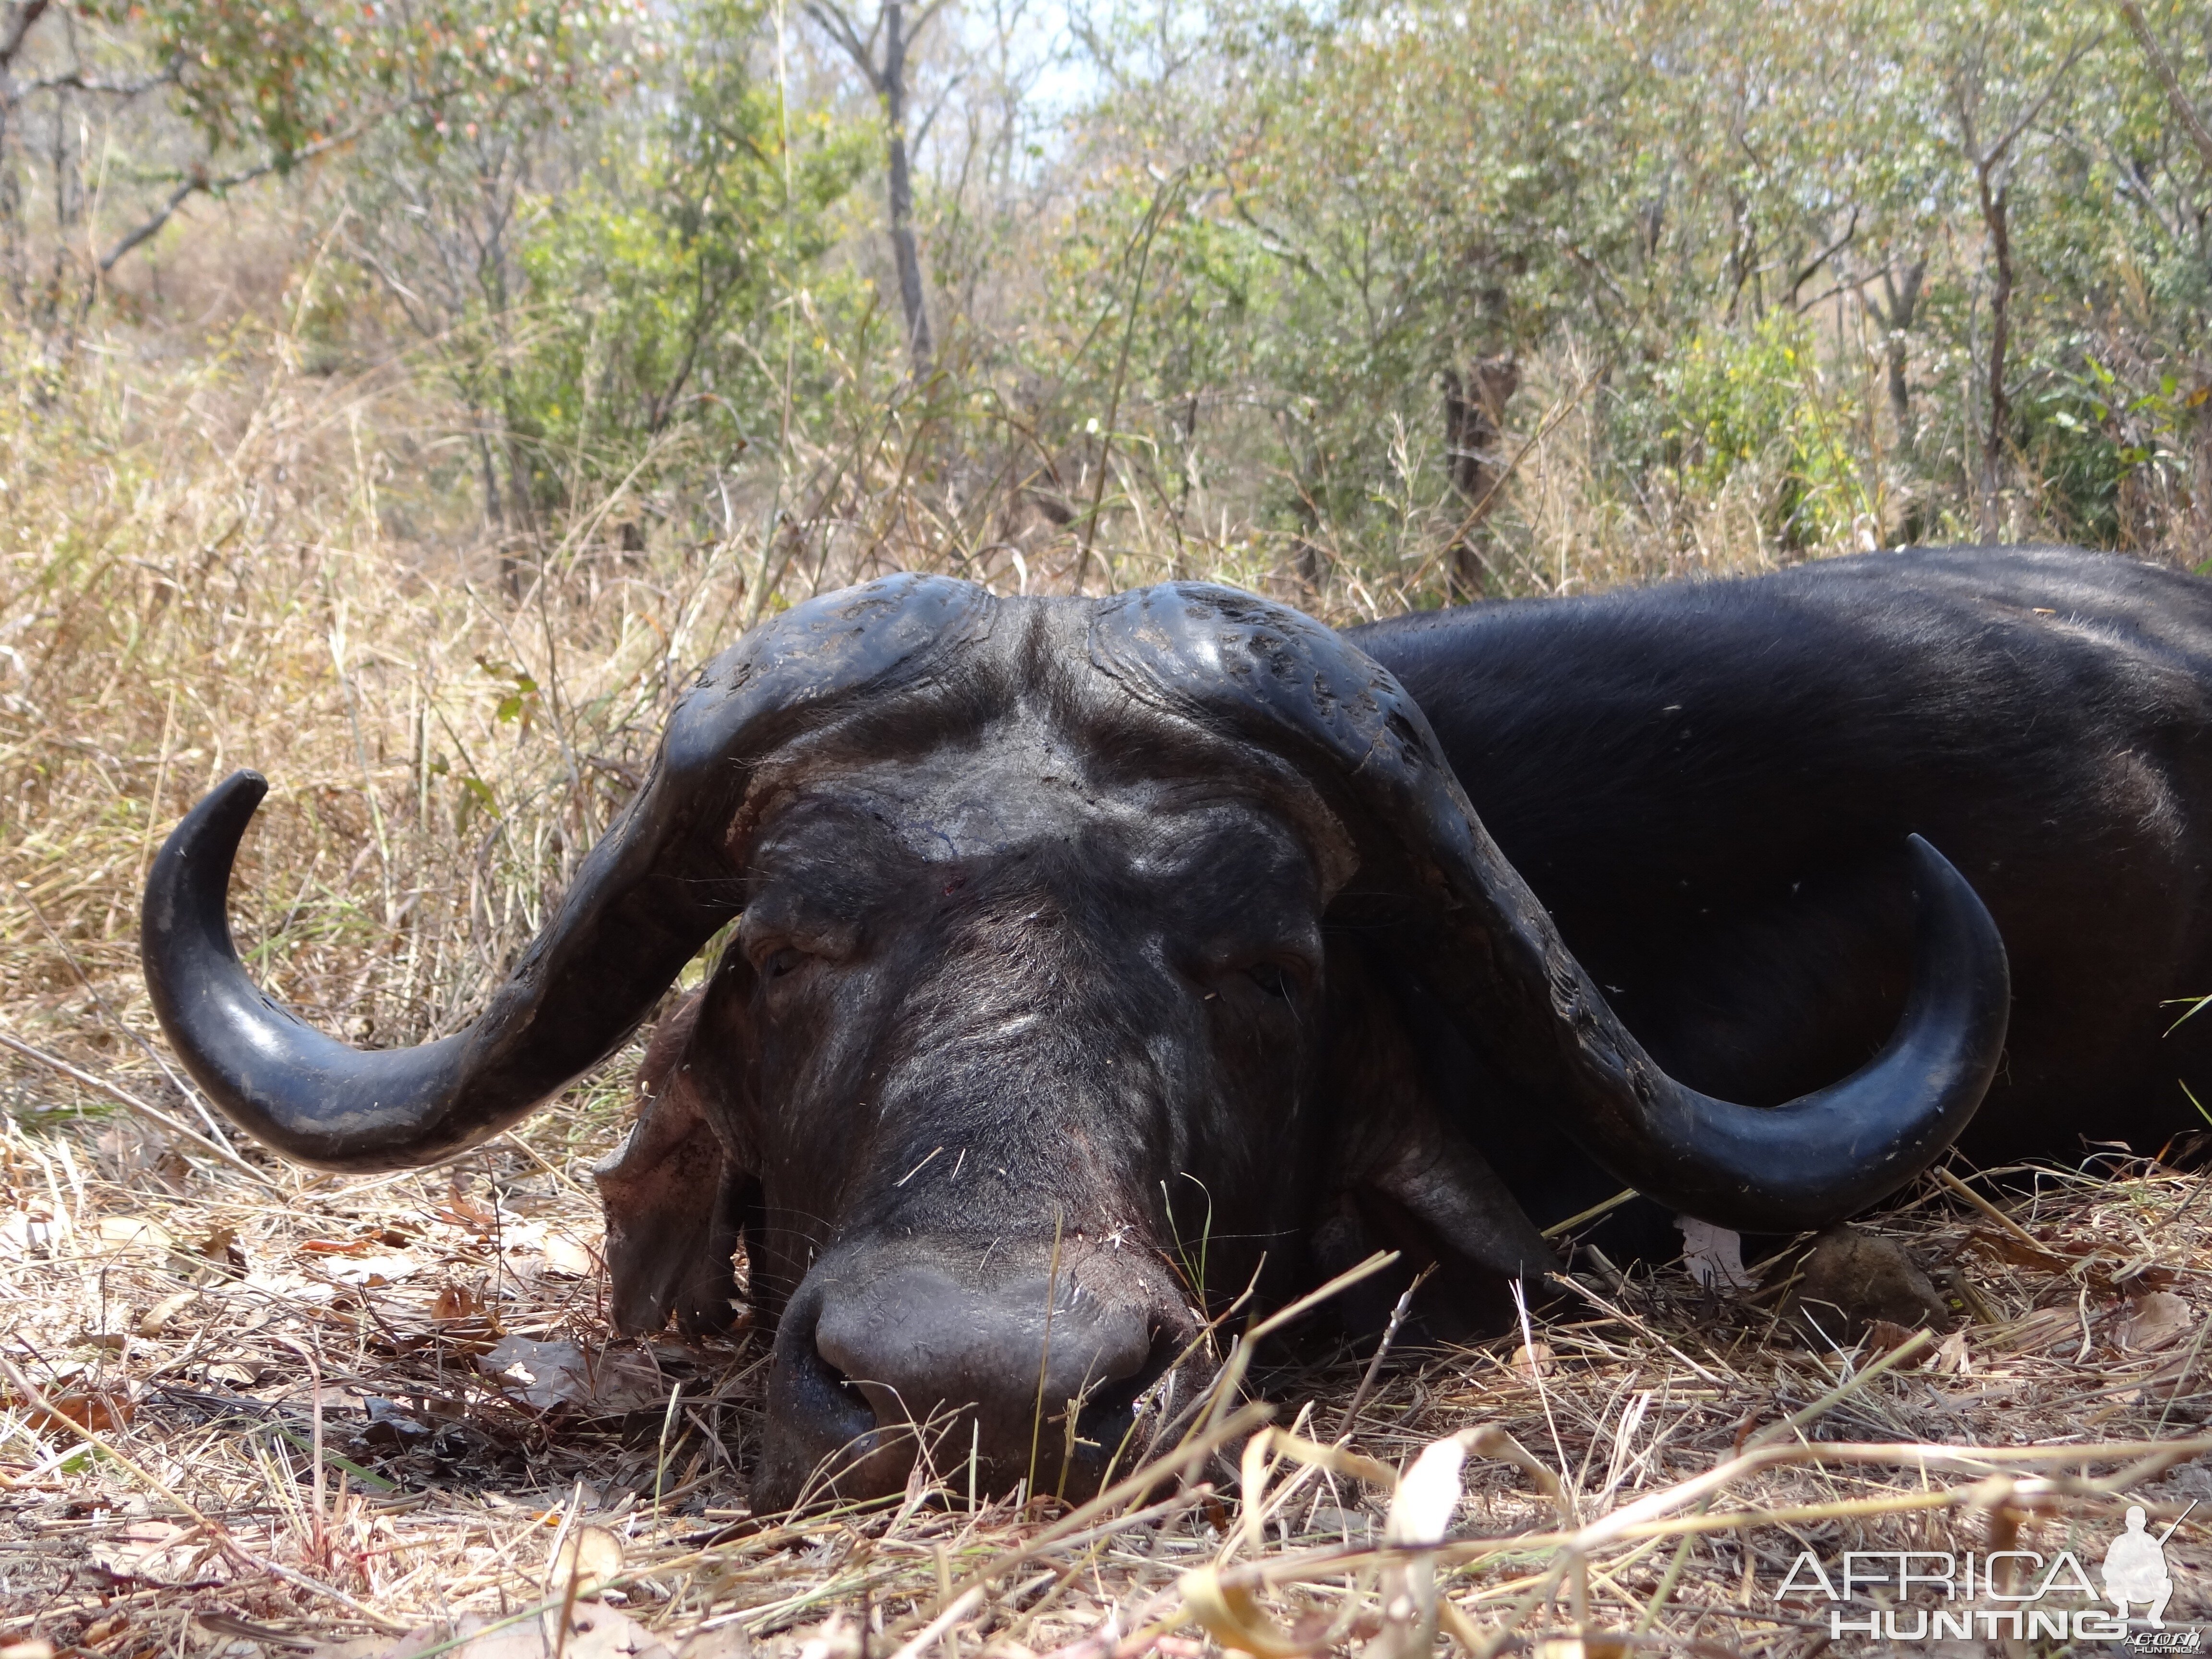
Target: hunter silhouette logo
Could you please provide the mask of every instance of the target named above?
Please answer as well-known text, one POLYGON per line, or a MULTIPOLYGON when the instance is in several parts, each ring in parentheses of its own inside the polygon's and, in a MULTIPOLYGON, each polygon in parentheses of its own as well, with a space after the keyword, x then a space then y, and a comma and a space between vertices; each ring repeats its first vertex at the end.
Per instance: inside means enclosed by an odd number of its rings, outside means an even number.
POLYGON ((2112 1541, 2100 1571, 2107 1597, 2115 1606, 2121 1620, 2127 1620, 2131 1603, 2143 1603, 2146 1607, 2146 1620, 2154 1630, 2166 1629, 2163 1614, 2174 1589, 2164 1557, 2164 1545, 2180 1523, 2179 1518, 2154 1540, 2145 1531, 2146 1512, 2141 1506, 2131 1506, 2125 1514, 2125 1530, 2112 1541))

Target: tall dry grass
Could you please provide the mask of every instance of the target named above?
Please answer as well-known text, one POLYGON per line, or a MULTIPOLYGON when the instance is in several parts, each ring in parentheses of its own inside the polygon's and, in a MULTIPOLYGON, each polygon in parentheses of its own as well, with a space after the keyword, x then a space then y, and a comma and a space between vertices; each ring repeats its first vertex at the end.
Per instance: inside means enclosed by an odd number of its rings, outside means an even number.
MULTIPOLYGON (((241 323, 204 355, 121 332, 57 365, 25 337, 0 346, 0 989, 17 1030, 153 1078, 135 951, 136 898, 153 848, 184 807, 234 767, 262 769, 273 786, 242 856, 233 908, 242 948, 274 993, 354 1041, 405 1042, 453 1028, 491 986, 642 771, 666 707, 691 672, 766 611, 886 568, 946 570, 1008 592, 1101 592, 1171 577, 1227 580, 1348 622, 1436 601, 1467 503, 1421 490, 1437 471, 1419 434, 1401 434, 1383 544, 1296 544, 1231 514, 1241 491, 1203 492, 1176 515, 1146 511, 1143 483, 1112 454, 1106 484, 1077 475, 1073 493, 1105 503, 1092 529, 1033 511, 1030 477, 1006 467, 965 491, 930 485, 915 456, 950 440, 924 398, 896 400, 842 435, 704 477, 694 529, 637 535, 652 504, 628 483, 583 500, 534 543, 496 542, 474 507, 471 446, 424 365, 403 356, 354 376, 317 373, 282 316, 276 327, 241 323)), ((1566 356, 1537 368, 1497 514, 1518 528, 1486 544, 1492 592, 1579 592, 1660 576, 1757 569, 1804 555, 1774 546, 1744 485, 1696 502, 1611 501, 1591 459, 1599 447, 1588 367, 1566 356)))

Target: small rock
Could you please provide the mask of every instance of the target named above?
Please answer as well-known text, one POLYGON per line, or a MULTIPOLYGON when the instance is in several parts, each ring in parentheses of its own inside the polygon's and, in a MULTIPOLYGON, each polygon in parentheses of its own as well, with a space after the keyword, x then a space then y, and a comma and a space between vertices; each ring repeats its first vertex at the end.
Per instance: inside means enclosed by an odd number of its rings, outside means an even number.
POLYGON ((1911 1330, 1924 1326, 1941 1331, 1950 1328, 1954 1316, 1929 1279, 1898 1243, 1840 1224, 1820 1234, 1796 1266, 1798 1279, 1784 1302, 1784 1314, 1818 1346, 1850 1347, 1863 1340, 1877 1321, 1911 1330))

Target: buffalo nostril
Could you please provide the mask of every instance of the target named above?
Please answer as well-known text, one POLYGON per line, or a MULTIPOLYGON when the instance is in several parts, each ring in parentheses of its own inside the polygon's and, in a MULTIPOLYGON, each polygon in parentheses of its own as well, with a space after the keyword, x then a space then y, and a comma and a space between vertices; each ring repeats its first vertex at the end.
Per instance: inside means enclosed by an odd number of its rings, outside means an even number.
POLYGON ((870 1434, 884 1420, 866 1391, 822 1353, 813 1332, 792 1343, 787 1384, 791 1407, 805 1419, 812 1438, 850 1444, 870 1434))
POLYGON ((855 1251, 821 1274, 811 1301, 813 1393, 822 1394, 834 1376, 848 1413, 864 1401, 870 1420, 858 1455, 886 1480, 896 1455, 902 1480, 918 1455, 942 1474, 970 1465, 975 1480, 1002 1492, 1034 1474, 1041 1492, 1078 1492, 1095 1484, 1100 1471, 1132 1453, 1136 1431, 1148 1444, 1152 1417, 1139 1403, 1172 1372, 1188 1328, 1152 1285, 1111 1263, 1091 1263, 1085 1278, 1054 1273, 1046 1261, 985 1278, 981 1259, 887 1261, 873 1249, 855 1251))
POLYGON ((823 1340, 823 1298, 817 1293, 794 1299, 776 1336, 768 1389, 768 1416, 753 1480, 754 1504, 762 1510, 787 1508, 832 1492, 847 1499, 884 1495, 902 1489, 914 1462, 915 1447, 911 1428, 879 1413, 876 1390, 839 1359, 835 1345, 823 1340))
MULTIPOLYGON (((1129 1468, 1131 1443, 1139 1431, 1139 1407, 1168 1380, 1189 1345, 1186 1338, 1165 1328, 1156 1330, 1138 1368, 1091 1389, 1079 1403, 1073 1449, 1077 1464, 1094 1476, 1109 1468, 1129 1468)), ((1148 1402, 1156 1422, 1174 1410, 1176 1401, 1163 1396, 1148 1402)))

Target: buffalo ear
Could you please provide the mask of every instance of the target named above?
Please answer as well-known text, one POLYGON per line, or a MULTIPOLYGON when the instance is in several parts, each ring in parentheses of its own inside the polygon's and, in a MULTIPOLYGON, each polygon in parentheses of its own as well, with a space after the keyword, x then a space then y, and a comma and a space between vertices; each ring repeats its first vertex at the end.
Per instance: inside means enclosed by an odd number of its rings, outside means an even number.
POLYGON ((750 1180, 712 1127, 685 1062, 703 997, 696 991, 660 1022, 650 1042, 639 1075, 641 1108, 622 1144, 592 1170, 605 1212, 612 1320, 623 1334, 647 1334, 663 1328, 672 1312, 687 1334, 727 1330, 736 1321, 738 1294, 733 1260, 739 1240, 742 1203, 750 1180))

